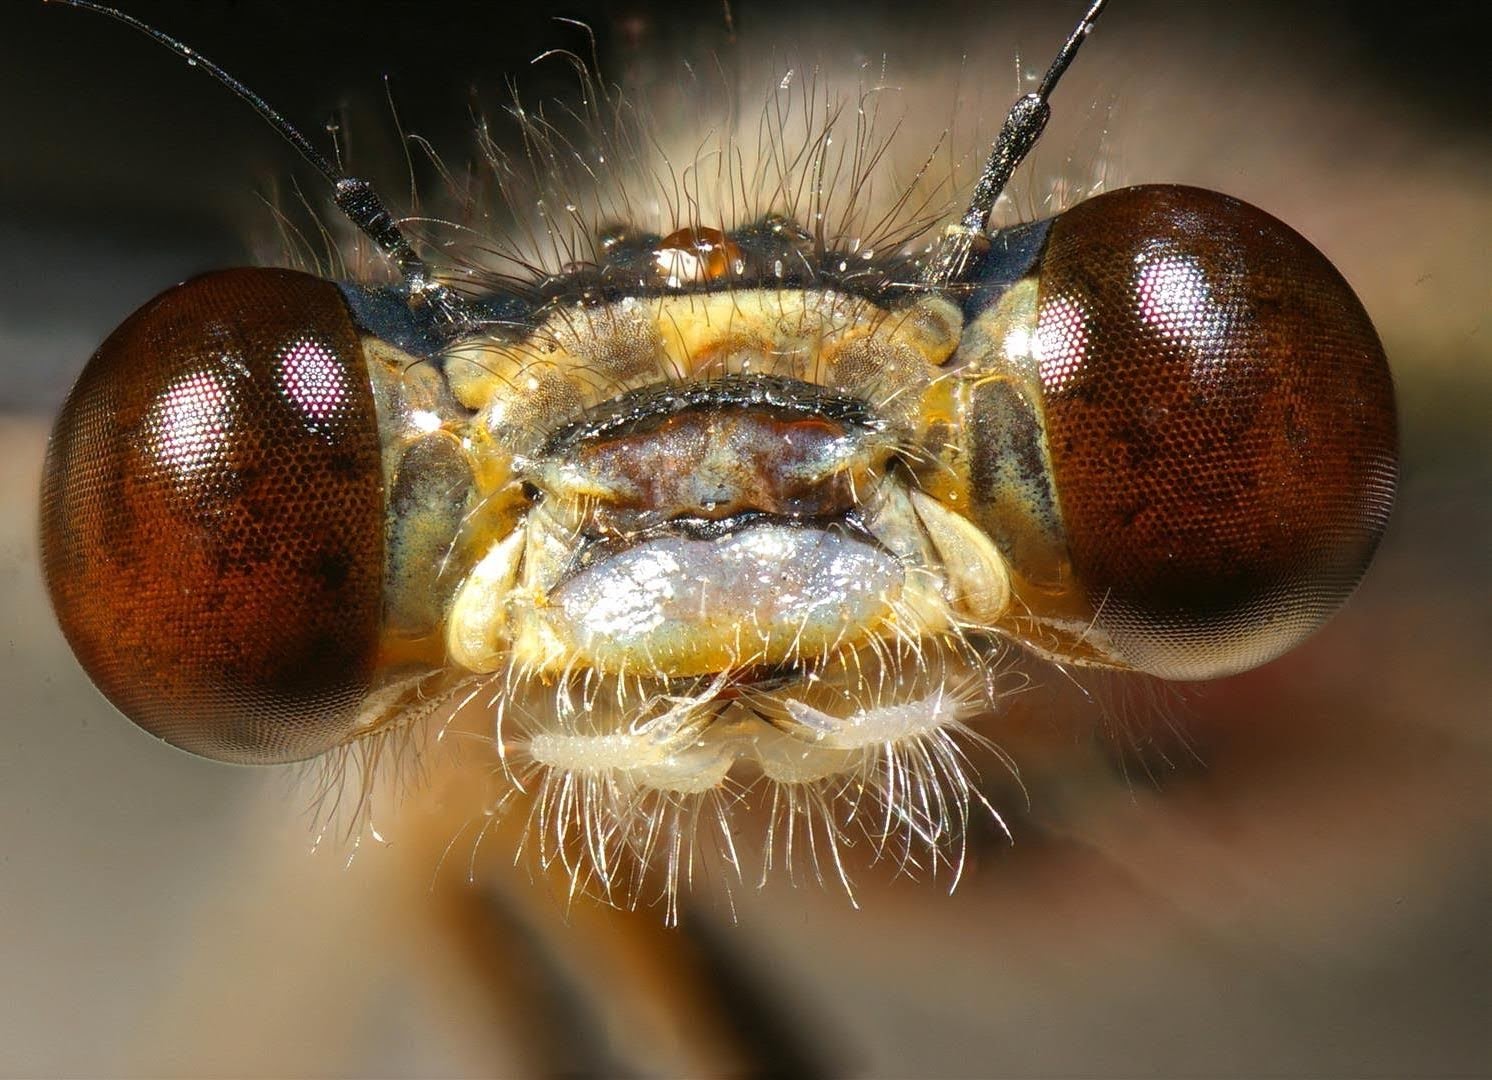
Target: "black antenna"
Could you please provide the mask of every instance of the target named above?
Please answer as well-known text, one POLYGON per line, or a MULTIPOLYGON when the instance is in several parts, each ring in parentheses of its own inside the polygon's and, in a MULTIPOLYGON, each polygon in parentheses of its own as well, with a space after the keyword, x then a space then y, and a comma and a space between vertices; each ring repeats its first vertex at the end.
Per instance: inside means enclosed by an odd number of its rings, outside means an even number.
POLYGON ((416 253, 368 179, 347 176, 316 149, 305 136, 255 92, 193 48, 126 13, 90 0, 44 0, 106 16, 134 29, 180 56, 190 66, 199 68, 254 109, 276 132, 333 185, 335 203, 345 216, 392 261, 402 276, 411 304, 430 307, 432 316, 452 336, 475 323, 462 297, 435 279, 425 261, 416 253))
POLYGON ((1094 0, 1049 67, 1037 89, 1019 98, 1009 112, 975 188, 969 207, 958 224, 949 227, 924 272, 924 285, 944 286, 961 274, 975 246, 986 241, 988 221, 996 201, 1016 169, 1040 137, 1051 114, 1049 97, 1098 19, 1108 0, 1094 0))

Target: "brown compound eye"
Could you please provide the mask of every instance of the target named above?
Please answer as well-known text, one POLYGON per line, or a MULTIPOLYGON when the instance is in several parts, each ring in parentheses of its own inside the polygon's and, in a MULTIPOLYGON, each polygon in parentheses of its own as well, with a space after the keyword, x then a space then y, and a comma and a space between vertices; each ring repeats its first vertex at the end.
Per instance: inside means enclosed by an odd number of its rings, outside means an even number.
MULTIPOLYGON (((1052 221, 1025 306, 1029 347, 1020 367, 1050 481, 1033 486, 1053 502, 1046 532, 1065 540, 1064 557, 1116 661, 1168 678, 1205 678, 1244 670, 1273 658, 1302 640, 1344 602, 1366 569, 1388 519, 1397 481, 1397 438, 1393 386, 1382 347, 1358 299, 1328 260, 1293 230, 1255 207, 1213 192, 1170 185, 1118 190, 1083 202, 1052 221)), ((986 436, 972 445, 975 502, 992 506, 1017 470, 990 466, 990 454, 1008 453, 1009 440, 986 436), (981 453, 987 475, 1007 477, 980 491, 981 453)))
POLYGON ((338 287, 313 276, 282 270, 238 269, 201 276, 155 298, 121 325, 93 356, 63 407, 48 446, 42 492, 41 535, 45 578, 60 624, 84 668, 111 702, 144 729, 187 751, 230 762, 269 763, 309 758, 346 740, 373 677, 382 615, 384 512, 378 427, 360 341, 338 287))

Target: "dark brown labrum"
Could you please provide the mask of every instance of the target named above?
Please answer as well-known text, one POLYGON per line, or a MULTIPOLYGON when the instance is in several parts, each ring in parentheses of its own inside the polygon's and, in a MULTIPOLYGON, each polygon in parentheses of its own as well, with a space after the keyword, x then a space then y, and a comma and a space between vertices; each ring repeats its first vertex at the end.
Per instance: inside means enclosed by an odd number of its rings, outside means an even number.
POLYGON ((1073 562, 1105 627, 1135 664, 1178 678, 1207 673, 1225 649, 1233 671, 1261 662, 1307 634, 1347 597, 1366 568, 1390 513, 1396 480, 1397 440, 1392 381, 1381 345, 1358 299, 1325 257, 1290 228, 1258 209, 1216 192, 1148 185, 1089 199, 1055 219, 1041 264, 1037 335, 1050 455, 1073 562))
POLYGON ((362 350, 338 288, 317 278, 291 271, 243 269, 205 275, 164 293, 127 320, 96 352, 62 409, 48 449, 42 496, 42 540, 45 577, 61 626, 84 667, 105 695, 136 723, 179 747, 210 757, 241 762, 289 761, 318 754, 343 740, 372 678, 381 621, 384 511, 376 417, 362 350))
POLYGON ((846 512, 854 505, 850 467, 859 455, 860 443, 843 422, 824 418, 774 414, 770 409, 735 408, 727 410, 690 410, 671 416, 645 432, 616 435, 574 449, 571 466, 608 493, 607 505, 667 515, 718 519, 753 511, 793 517, 822 517, 846 512))

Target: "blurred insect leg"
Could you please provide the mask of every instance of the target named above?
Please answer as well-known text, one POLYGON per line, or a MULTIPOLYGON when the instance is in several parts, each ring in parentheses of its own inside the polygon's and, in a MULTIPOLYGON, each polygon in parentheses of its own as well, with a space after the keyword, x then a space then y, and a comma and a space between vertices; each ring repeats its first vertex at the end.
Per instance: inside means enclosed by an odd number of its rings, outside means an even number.
MULTIPOLYGON (((442 934, 469 963, 465 982, 486 999, 492 1015, 514 1018, 527 1035, 540 1072, 591 1075, 828 1075, 821 1030, 787 1021, 786 988, 764 985, 721 941, 730 912, 693 907, 681 913, 679 928, 667 928, 656 907, 622 912, 581 894, 567 904, 571 877, 556 863, 548 873, 512 864, 526 827, 527 807, 520 802, 494 821, 472 862, 468 841, 458 842, 460 873, 448 865, 430 895, 442 934)), ((437 856, 459 824, 450 816, 440 824, 423 818, 419 847, 437 856)), ((479 793, 448 794, 440 801, 451 808, 478 805, 479 793)), ((487 779, 470 774, 450 777, 452 785, 485 783, 487 779)))
POLYGON ((483 770, 458 769, 436 778, 432 794, 405 805, 397 844, 362 843, 349 869, 343 850, 332 847, 312 857, 285 837, 283 785, 267 784, 264 801, 241 816, 237 836, 227 837, 222 872, 207 866, 199 886, 177 900, 186 929, 161 963, 173 973, 119 1060, 145 1071, 273 1075, 332 1072, 554 1075, 824 1075, 822 1028, 787 1021, 804 1013, 781 986, 764 987, 723 942, 727 911, 687 910, 680 929, 666 928, 656 909, 620 913, 581 895, 566 909, 567 878, 545 879, 511 863, 524 818, 521 805, 489 832, 475 862, 467 863, 469 847, 441 862, 488 777, 483 770))

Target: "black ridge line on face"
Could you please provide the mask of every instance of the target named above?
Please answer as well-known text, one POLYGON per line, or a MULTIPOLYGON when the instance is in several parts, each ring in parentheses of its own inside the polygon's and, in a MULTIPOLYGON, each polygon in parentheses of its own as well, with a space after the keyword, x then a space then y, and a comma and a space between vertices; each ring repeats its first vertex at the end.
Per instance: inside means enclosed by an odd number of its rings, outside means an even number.
POLYGON ((786 377, 750 374, 725 376, 698 383, 653 385, 637 388, 590 410, 585 416, 560 428, 547 439, 538 457, 559 456, 587 442, 646 433, 672 417, 690 411, 721 411, 731 409, 766 409, 786 419, 809 418, 836 421, 865 432, 878 432, 885 426, 867 402, 820 385, 786 377))

